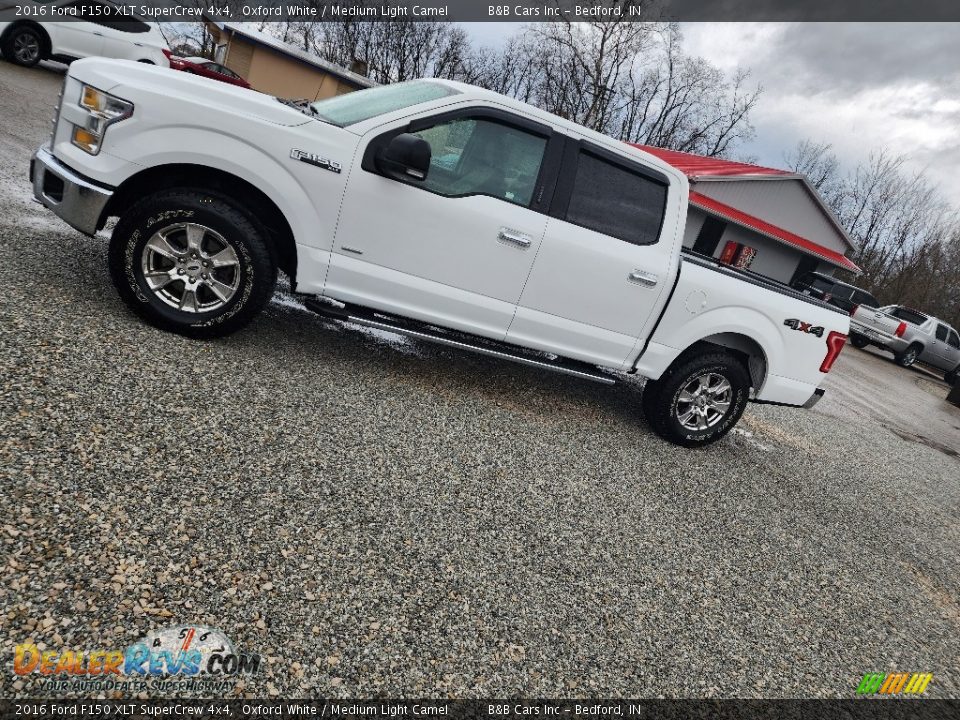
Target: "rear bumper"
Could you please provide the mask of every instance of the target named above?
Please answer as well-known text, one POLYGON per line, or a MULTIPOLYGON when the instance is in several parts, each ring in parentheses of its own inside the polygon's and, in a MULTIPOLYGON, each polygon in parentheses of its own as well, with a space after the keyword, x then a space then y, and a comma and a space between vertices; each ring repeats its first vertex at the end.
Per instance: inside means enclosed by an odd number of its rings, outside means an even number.
POLYGON ((98 184, 77 173, 59 161, 46 148, 40 147, 33 155, 30 166, 30 175, 36 200, 49 209, 74 228, 87 235, 93 236, 98 229, 102 212, 113 194, 113 189, 98 184))
POLYGON ((801 406, 805 409, 811 409, 821 400, 825 393, 825 389, 821 388, 817 388, 812 396, 801 406))
POLYGON ((904 339, 873 328, 851 319, 850 322, 850 329, 851 333, 855 333, 865 338, 871 343, 887 349, 894 352, 900 352, 906 349, 908 344, 904 339))

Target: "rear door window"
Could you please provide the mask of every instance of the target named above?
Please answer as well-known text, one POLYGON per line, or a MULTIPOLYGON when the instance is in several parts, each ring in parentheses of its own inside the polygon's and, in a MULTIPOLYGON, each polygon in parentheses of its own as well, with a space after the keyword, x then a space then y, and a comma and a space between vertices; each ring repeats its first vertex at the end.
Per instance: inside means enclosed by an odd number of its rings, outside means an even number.
POLYGON ((949 332, 947 327, 939 323, 936 328, 936 339, 940 341, 946 342, 948 337, 949 332))
POLYGON ((630 167, 606 159, 588 150, 580 150, 572 193, 565 217, 566 221, 636 245, 651 245, 658 241, 666 206, 667 186, 630 167))

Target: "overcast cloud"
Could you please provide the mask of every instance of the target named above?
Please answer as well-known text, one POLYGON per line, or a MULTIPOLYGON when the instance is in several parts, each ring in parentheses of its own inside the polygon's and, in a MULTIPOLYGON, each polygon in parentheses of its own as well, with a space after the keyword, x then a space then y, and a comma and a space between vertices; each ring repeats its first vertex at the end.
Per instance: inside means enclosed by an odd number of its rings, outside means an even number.
MULTIPOLYGON (((801 138, 830 143, 846 169, 883 147, 910 157, 909 168, 927 171, 954 206, 960 208, 960 24, 900 23, 684 23, 685 48, 732 73, 737 67, 750 68, 754 79, 762 84, 765 90, 752 116, 757 138, 737 150, 765 165, 784 166, 784 156, 801 138)), ((470 23, 465 26, 478 43, 498 46, 521 25, 513 23, 470 23)))
POLYGON ((685 45, 690 53, 700 55, 725 69, 749 68, 765 90, 752 117, 757 133, 756 139, 740 149, 764 164, 783 166, 783 155, 802 138, 830 142, 845 167, 851 167, 874 151, 885 147, 909 157, 911 169, 925 169, 954 205, 960 208, 960 24, 801 23, 797 24, 684 24, 685 45))

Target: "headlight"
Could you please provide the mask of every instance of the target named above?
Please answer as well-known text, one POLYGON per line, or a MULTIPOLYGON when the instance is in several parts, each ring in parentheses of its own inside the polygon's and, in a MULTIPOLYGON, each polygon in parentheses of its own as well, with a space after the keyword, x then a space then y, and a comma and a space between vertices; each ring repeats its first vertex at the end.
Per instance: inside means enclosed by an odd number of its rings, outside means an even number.
POLYGON ((72 143, 83 150, 93 155, 98 153, 102 144, 103 137, 108 126, 131 116, 134 108, 132 103, 87 85, 83 85, 79 105, 89 113, 84 125, 75 125, 72 134, 72 143))

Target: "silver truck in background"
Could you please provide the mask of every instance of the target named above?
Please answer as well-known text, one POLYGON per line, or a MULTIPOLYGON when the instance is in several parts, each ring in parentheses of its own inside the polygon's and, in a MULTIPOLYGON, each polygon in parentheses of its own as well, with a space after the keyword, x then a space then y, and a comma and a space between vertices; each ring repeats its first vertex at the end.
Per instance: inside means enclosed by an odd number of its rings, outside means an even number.
POLYGON ((897 363, 905 368, 919 361, 944 371, 946 381, 951 384, 956 383, 960 366, 960 336, 957 331, 942 321, 913 309, 896 305, 875 308, 858 306, 850 318, 850 339, 852 344, 859 348, 873 345, 892 352, 897 363))

